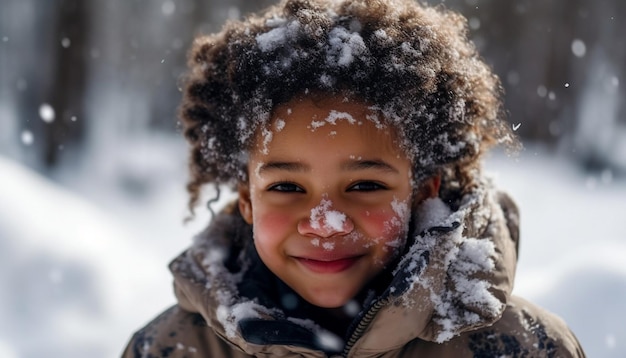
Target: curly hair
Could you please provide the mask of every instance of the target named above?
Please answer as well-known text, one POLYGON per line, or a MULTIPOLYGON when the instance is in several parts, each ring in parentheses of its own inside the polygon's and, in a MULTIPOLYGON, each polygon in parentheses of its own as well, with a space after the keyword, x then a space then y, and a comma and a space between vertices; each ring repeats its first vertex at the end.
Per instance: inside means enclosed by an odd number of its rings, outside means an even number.
POLYGON ((402 146, 412 160, 416 181, 436 172, 441 173, 448 188, 465 191, 473 182, 479 167, 478 160, 493 145, 503 143, 513 147, 519 144, 504 120, 499 79, 480 58, 472 42, 468 40, 466 20, 460 15, 442 7, 430 7, 411 0, 285 0, 261 13, 251 15, 244 20, 228 22, 219 33, 197 37, 190 51, 180 115, 186 137, 191 146, 189 192, 189 208, 192 212, 199 199, 200 188, 207 183, 232 186, 247 180, 246 164, 248 151, 258 128, 267 123, 275 106, 288 101, 296 95, 313 91, 331 95, 347 93, 375 106, 402 137, 402 146))

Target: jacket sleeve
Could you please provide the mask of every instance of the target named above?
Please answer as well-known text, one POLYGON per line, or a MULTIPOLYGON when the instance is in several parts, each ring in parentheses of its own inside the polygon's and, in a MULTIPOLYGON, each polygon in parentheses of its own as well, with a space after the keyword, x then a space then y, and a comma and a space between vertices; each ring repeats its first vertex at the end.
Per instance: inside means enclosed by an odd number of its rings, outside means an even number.
POLYGON ((501 319, 493 325, 474 332, 467 332, 467 346, 475 357, 506 356, 521 356, 555 358, 584 358, 585 354, 577 338, 563 320, 557 316, 519 297, 513 296, 501 319))
POLYGON ((401 351, 389 354, 384 357, 427 357, 450 358, 532 357, 541 358, 586 358, 585 354, 578 340, 562 319, 549 312, 518 297, 512 296, 500 320, 496 321, 493 325, 472 331, 468 331, 442 344, 416 339, 404 347, 401 351))
POLYGON ((122 358, 168 357, 174 358, 199 357, 248 357, 239 351, 234 349, 226 342, 219 337, 199 314, 186 311, 176 305, 161 314, 133 335, 122 354, 122 358))

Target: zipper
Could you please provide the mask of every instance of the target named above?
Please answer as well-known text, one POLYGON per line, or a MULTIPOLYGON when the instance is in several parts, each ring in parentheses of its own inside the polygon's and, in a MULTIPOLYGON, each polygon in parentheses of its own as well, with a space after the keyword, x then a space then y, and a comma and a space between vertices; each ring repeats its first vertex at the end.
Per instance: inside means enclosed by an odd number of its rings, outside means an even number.
POLYGON ((387 298, 378 301, 372 306, 369 309, 363 318, 358 325, 354 330, 349 339, 342 353, 341 357, 347 358, 350 351, 369 325, 379 310, 386 304, 391 300, 387 298))

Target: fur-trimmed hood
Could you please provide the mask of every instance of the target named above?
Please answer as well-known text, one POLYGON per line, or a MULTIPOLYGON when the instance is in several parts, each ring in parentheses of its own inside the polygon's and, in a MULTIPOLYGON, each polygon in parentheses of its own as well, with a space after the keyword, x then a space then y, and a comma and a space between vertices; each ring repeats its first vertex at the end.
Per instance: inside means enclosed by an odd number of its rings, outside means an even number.
POLYGON ((295 353, 314 356, 322 351, 330 353, 343 351, 346 357, 361 351, 376 355, 399 349, 417 338, 424 341, 442 343, 468 331, 491 325, 501 317, 507 305, 512 290, 517 256, 518 223, 517 208, 509 197, 494 190, 490 182, 484 181, 461 199, 457 208, 450 208, 439 199, 428 199, 417 210, 417 233, 392 273, 391 283, 380 294, 369 298, 355 318, 347 337, 341 341, 312 321, 289 316, 271 297, 263 297, 264 275, 274 276, 262 268, 242 243, 251 241, 251 229, 233 207, 220 213, 206 230, 197 237, 193 246, 173 261, 170 267, 175 277, 176 294, 180 307, 187 311, 200 313, 214 332, 250 355, 276 355, 295 353), (250 281, 260 275, 259 286, 252 291, 262 298, 249 299, 239 292, 249 290, 250 281))

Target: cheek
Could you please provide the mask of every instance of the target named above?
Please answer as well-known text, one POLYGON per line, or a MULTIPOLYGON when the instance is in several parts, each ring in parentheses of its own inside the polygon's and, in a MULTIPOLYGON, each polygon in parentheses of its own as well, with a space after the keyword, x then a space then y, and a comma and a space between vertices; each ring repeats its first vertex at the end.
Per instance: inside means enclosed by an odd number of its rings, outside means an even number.
POLYGON ((404 233, 408 227, 408 222, 397 214, 391 210, 379 210, 377 211, 365 211, 360 215, 363 227, 370 238, 376 238, 383 239, 384 241, 397 239, 398 235, 404 233))
POLYGON ((272 211, 274 212, 261 212, 253 214, 253 226, 254 238, 257 243, 275 244, 279 242, 288 235, 292 228, 294 228, 293 219, 290 214, 272 211))

